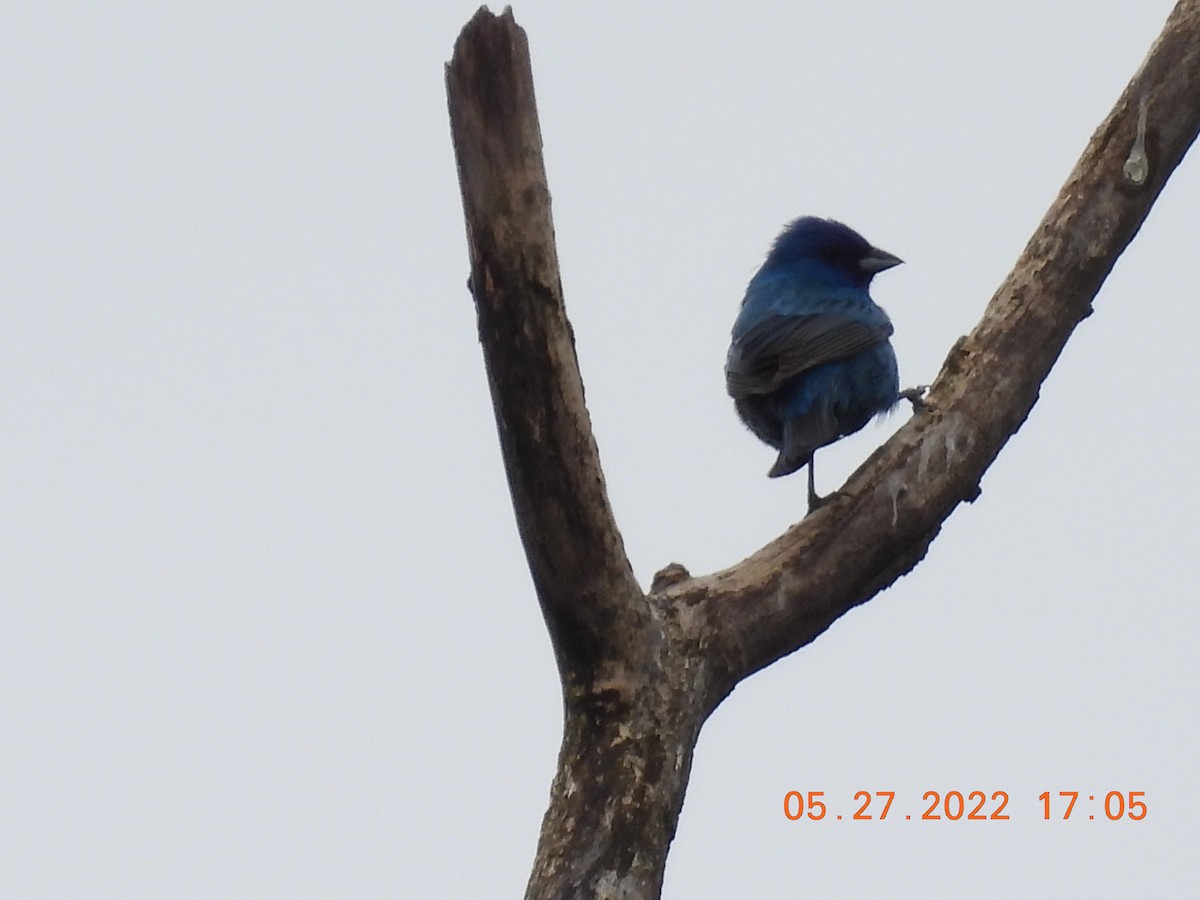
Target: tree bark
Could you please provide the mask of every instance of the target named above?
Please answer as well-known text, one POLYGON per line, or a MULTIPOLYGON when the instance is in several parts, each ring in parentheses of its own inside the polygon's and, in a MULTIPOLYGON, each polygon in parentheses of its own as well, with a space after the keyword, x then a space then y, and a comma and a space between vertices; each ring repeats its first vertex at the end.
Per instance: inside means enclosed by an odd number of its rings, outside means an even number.
POLYGON ((659 572, 647 594, 636 582, 609 504, 562 296, 526 36, 507 9, 499 18, 482 8, 463 29, 446 72, 451 124, 467 228, 472 291, 504 460, 518 525, 564 688, 564 736, 527 898, 658 898, 667 854, 678 821, 695 744, 703 722, 741 679, 812 641, 842 614, 871 598, 917 564, 955 506, 978 496, 981 476, 1032 410, 1039 388, 1121 252, 1132 239, 1167 180, 1200 130, 1200 0, 1180 0, 1147 58, 1092 139, 1013 270, 994 295, 976 329, 955 344, 919 412, 863 464, 825 505, 744 561, 713 575, 694 577, 676 563, 659 572))

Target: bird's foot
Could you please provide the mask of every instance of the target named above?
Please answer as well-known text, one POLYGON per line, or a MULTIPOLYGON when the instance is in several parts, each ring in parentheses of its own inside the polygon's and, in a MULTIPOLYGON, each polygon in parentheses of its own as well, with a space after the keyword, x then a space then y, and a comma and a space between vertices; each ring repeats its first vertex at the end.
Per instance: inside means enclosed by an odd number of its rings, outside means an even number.
POLYGON ((906 400, 910 402, 912 406, 914 414, 922 413, 927 409, 927 405, 925 401, 925 395, 929 389, 930 385, 919 385, 899 392, 898 398, 906 400))

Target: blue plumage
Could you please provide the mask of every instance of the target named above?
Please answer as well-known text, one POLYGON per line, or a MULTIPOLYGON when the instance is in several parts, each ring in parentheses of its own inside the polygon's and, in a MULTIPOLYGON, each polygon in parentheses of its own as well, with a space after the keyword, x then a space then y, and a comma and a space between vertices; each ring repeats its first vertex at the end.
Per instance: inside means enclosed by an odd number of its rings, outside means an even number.
POLYGON ((897 363, 889 338, 894 328, 885 312, 872 301, 867 288, 875 274, 902 263, 898 258, 874 247, 849 227, 831 220, 804 216, 788 225, 775 241, 763 265, 750 282, 734 327, 725 369, 727 389, 741 418, 756 436, 779 451, 769 475, 777 478, 809 465, 809 508, 817 506, 812 471, 813 451, 861 429, 874 416, 891 410, 900 398, 897 363))

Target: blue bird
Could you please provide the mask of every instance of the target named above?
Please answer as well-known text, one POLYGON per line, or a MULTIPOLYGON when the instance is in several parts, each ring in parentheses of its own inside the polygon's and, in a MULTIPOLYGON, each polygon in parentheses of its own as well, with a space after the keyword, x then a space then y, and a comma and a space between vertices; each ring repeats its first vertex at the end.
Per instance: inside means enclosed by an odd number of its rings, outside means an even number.
POLYGON ((762 267, 751 279, 734 325, 725 370, 727 389, 743 422, 757 437, 779 451, 769 477, 788 475, 807 465, 809 511, 822 502, 816 495, 812 463, 814 451, 860 430, 873 417, 890 411, 904 394, 900 393, 897 363, 889 338, 894 329, 886 313, 870 299, 868 288, 873 276, 902 262, 898 257, 874 247, 859 234, 837 221, 805 216, 789 224, 776 239, 762 267))

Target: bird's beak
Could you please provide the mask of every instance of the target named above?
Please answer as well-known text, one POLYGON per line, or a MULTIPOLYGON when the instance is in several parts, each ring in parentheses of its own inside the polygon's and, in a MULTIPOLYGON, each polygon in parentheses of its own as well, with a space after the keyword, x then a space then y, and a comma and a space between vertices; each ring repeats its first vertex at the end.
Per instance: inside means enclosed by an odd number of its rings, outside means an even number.
POLYGON ((866 256, 860 260, 859 265, 862 271, 869 275, 873 275, 903 263, 901 259, 885 251, 872 247, 866 256))

